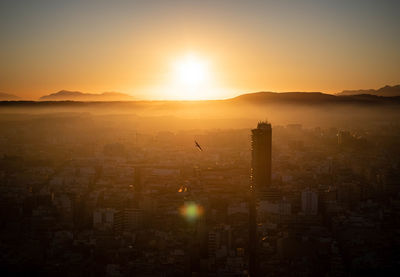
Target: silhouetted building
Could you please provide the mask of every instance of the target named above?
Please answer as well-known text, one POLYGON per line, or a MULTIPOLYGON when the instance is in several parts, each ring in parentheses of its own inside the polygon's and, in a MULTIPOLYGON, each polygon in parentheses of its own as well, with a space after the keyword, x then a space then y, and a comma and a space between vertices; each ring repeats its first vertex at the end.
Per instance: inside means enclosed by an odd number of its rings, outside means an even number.
POLYGON ((114 222, 115 214, 116 213, 115 209, 105 208, 98 208, 100 209, 96 209, 93 213, 93 227, 96 229, 108 230, 112 230, 114 226, 114 222))
POLYGON ((256 195, 267 190, 271 185, 271 166, 272 160, 271 156, 272 138, 272 131, 271 124, 264 122, 259 122, 257 128, 252 130, 252 159, 251 178, 252 182, 250 190, 249 217, 249 273, 251 277, 258 276, 257 246, 257 226, 256 217, 257 219, 256 210, 256 195))
POLYGON ((302 212, 307 215, 316 215, 318 212, 318 195, 316 192, 309 189, 305 189, 307 190, 302 191, 301 197, 302 205, 302 212))
POLYGON ((117 233, 127 231, 137 230, 143 228, 143 211, 140 209, 123 209, 115 214, 114 222, 114 226, 115 230, 117 233))
POLYGON ((353 139, 353 138, 350 132, 348 131, 341 131, 337 134, 338 140, 338 144, 341 145, 347 146, 350 145, 353 139))
POLYGON ((142 191, 142 168, 138 166, 134 168, 134 186, 135 192, 141 193, 142 191))
POLYGON ((217 232, 209 232, 208 235, 208 254, 209 258, 211 258, 215 259, 215 257, 217 249, 217 244, 218 236, 217 232))
POLYGON ((272 131, 271 124, 264 122, 259 122, 257 128, 252 130, 252 164, 251 173, 252 183, 254 187, 257 192, 263 191, 271 186, 271 166, 272 160, 271 156, 272 136, 272 131))

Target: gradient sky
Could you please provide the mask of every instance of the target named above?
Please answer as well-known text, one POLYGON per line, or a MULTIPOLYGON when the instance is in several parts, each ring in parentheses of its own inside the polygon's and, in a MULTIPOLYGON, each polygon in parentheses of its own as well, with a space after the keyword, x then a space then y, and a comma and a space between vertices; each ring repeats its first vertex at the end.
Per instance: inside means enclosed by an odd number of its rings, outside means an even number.
POLYGON ((0 7, 0 91, 31 99, 63 89, 90 92, 119 91, 132 94, 139 99, 165 99, 178 98, 179 94, 171 92, 171 64, 188 53, 194 53, 209 63, 211 80, 209 86, 212 93, 200 98, 223 98, 254 91, 321 91, 334 93, 346 89, 373 88, 400 83, 400 1, 341 0, 245 1, 171 1, 141 1, 25 0, 0 0, 0 7))

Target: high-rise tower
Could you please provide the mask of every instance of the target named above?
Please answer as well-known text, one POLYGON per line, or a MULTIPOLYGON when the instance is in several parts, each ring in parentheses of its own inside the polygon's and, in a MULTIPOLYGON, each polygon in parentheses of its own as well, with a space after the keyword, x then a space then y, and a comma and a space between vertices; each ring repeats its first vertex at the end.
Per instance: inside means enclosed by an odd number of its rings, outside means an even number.
POLYGON ((270 124, 266 122, 259 122, 257 128, 252 130, 252 155, 251 178, 250 196, 249 205, 249 273, 251 277, 256 277, 258 274, 257 247, 257 225, 256 201, 257 195, 261 192, 265 192, 271 185, 271 163, 272 129, 270 124))
POLYGON ((257 128, 252 130, 252 165, 251 172, 252 184, 257 192, 263 191, 271 186, 271 164, 272 162, 271 157, 272 131, 271 124, 266 122, 259 122, 257 128))

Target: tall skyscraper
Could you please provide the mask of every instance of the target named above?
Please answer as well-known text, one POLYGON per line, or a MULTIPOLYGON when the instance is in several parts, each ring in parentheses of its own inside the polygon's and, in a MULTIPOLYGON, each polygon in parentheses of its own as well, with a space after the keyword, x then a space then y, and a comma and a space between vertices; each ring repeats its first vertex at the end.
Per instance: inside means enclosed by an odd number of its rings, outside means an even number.
POLYGON ((272 162, 271 157, 272 131, 271 124, 267 122, 259 122, 257 128, 252 130, 252 163, 251 174, 252 184, 257 192, 263 191, 271 186, 271 166, 272 162))
POLYGON ((251 277, 258 276, 257 245, 257 229, 256 198, 260 192, 265 192, 271 185, 271 165, 272 161, 271 157, 272 135, 272 130, 271 125, 267 122, 259 122, 257 128, 252 130, 252 155, 251 178, 249 209, 249 273, 251 277))

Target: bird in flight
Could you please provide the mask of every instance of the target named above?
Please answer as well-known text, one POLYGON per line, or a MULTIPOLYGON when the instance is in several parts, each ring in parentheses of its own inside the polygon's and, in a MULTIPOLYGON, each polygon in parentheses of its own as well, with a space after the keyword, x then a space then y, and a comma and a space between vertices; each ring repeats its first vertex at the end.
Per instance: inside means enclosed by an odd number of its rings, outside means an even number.
POLYGON ((202 147, 201 147, 197 141, 195 139, 195 146, 200 150, 198 151, 203 151, 202 147))

